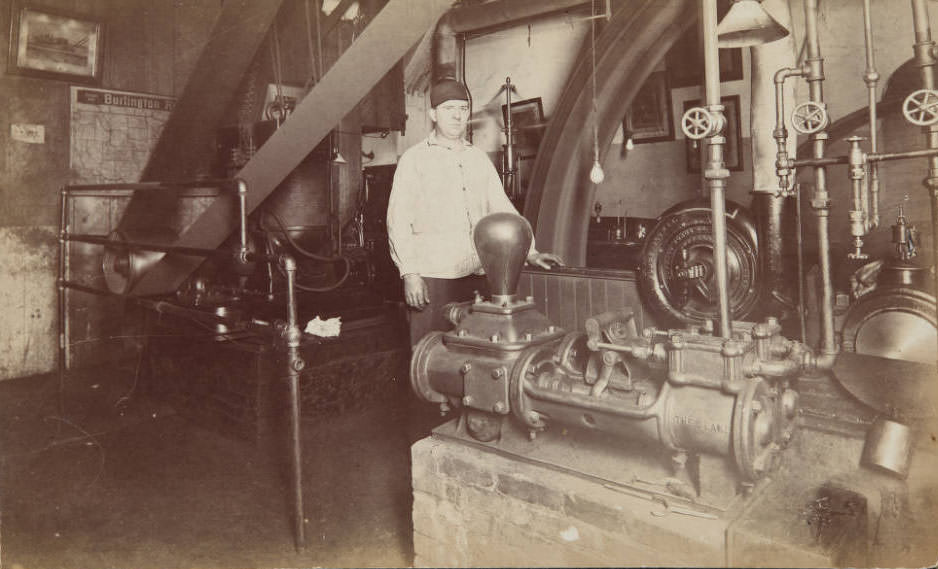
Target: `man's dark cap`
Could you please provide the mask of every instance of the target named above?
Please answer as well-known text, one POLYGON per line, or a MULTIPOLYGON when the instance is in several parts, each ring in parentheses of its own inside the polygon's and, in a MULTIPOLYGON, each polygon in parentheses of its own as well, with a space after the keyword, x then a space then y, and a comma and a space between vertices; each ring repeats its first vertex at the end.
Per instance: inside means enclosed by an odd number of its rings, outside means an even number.
POLYGON ((461 83, 455 79, 447 78, 440 81, 433 85, 430 92, 430 98, 431 108, 435 108, 440 104, 449 100, 460 100, 469 101, 469 96, 467 88, 461 83))

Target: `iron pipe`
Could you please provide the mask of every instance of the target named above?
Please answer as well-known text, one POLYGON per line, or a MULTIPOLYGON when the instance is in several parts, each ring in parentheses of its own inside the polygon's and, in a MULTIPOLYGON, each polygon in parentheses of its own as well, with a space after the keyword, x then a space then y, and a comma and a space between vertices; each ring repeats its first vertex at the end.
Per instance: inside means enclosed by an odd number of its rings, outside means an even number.
POLYGON ((99 235, 77 234, 67 236, 65 239, 69 241, 131 249, 137 249, 167 253, 173 253, 192 256, 203 256, 208 257, 230 255, 230 253, 224 250, 165 245, 152 243, 143 243, 127 241, 118 241, 99 235))
POLYGON ((848 163, 848 156, 837 156, 835 157, 809 158, 795 160, 791 162, 792 166, 796 168, 805 166, 822 167, 833 165, 844 164, 848 163))
POLYGON ((58 285, 64 289, 68 289, 103 296, 115 296, 119 294, 114 293, 109 290, 95 288, 72 281, 66 280, 62 280, 58 285))
MULTIPOLYGON (((863 12, 864 16, 864 32, 866 59, 866 67, 864 78, 868 91, 869 126, 870 130, 870 148, 872 153, 878 153, 877 98, 876 93, 879 76, 875 66, 872 29, 870 0, 864 0, 863 12)), ((867 230, 878 227, 879 223, 879 172, 878 165, 874 163, 870 170, 869 184, 867 189, 864 193, 867 230)))
MULTIPOLYGON (((829 216, 831 205, 826 183, 826 171, 824 165, 814 165, 815 191, 812 207, 816 212, 818 235, 818 260, 821 282, 821 348, 824 354, 833 354, 837 352, 835 337, 833 307, 834 296, 831 265, 829 216)), ((823 59, 821 55, 817 20, 818 14, 818 0, 805 0, 804 6, 805 18, 805 29, 807 78, 810 100, 823 106, 823 59)), ((819 160, 824 158, 826 141, 829 137, 825 131, 812 134, 813 158, 819 160)))
POLYGON ((874 162, 886 161, 910 158, 915 158, 926 157, 931 158, 938 157, 938 147, 924 149, 918 150, 890 153, 866 154, 867 161, 874 162))
POLYGON ((304 364, 299 352, 301 333, 297 324, 296 281, 297 263, 290 255, 281 255, 280 261, 287 278, 287 326, 284 332, 287 355, 285 363, 289 387, 290 421, 290 436, 295 538, 296 549, 301 552, 305 547, 305 521, 302 486, 302 463, 299 377, 304 364))
POLYGON ((862 252, 863 242, 862 238, 867 232, 867 212, 864 208, 864 197, 867 191, 864 185, 865 175, 865 157, 860 144, 862 137, 853 136, 846 139, 850 147, 848 153, 849 174, 852 190, 852 208, 848 213, 850 224, 850 233, 853 238, 853 244, 854 250, 848 256, 854 259, 865 259, 869 256, 862 252))
POLYGON ((714 264, 719 304, 718 310, 720 335, 724 338, 729 338, 731 333, 727 256, 727 233, 725 215, 725 181, 730 175, 725 166, 723 147, 726 139, 721 135, 726 121, 722 113, 717 36, 717 13, 716 0, 701 0, 701 12, 705 75, 705 97, 707 108, 715 117, 717 125, 708 138, 708 161, 704 175, 710 195, 712 222, 714 264))
POLYGON ((784 68, 777 71, 774 77, 776 113, 776 121, 773 133, 777 145, 776 162, 776 173, 778 177, 778 185, 781 192, 788 191, 790 183, 789 179, 792 174, 791 170, 794 166, 789 156, 788 147, 788 132, 785 126, 785 108, 784 83, 787 78, 806 75, 806 68, 784 68))
POLYGON ((150 182, 128 183, 84 184, 68 185, 63 188, 67 194, 87 191, 134 190, 152 191, 155 190, 174 190, 192 188, 204 188, 215 187, 222 188, 232 184, 232 179, 225 178, 223 179, 204 179, 174 182, 150 182))
POLYGON ((505 190, 511 198, 515 198, 519 197, 515 192, 515 170, 513 130, 512 109, 511 91, 512 87, 510 77, 506 77, 505 90, 506 94, 505 129, 506 144, 505 145, 505 161, 502 182, 505 190))
MULTIPOLYGON (((915 43, 914 47, 916 64, 919 66, 923 89, 935 90, 935 58, 934 53, 935 45, 932 40, 927 6, 924 0, 912 0, 913 21, 915 33, 915 43)), ((938 291, 938 155, 931 155, 928 160, 928 176, 923 182, 930 195, 932 222, 932 240, 933 267, 936 271, 935 276, 935 286, 938 291)), ((926 135, 927 149, 938 149, 938 125, 932 125, 923 128, 926 135)))
POLYGON ((236 183, 239 205, 239 227, 240 249, 238 255, 239 260, 243 263, 247 263, 249 252, 248 253, 247 221, 247 206, 246 202, 247 194, 247 185, 245 181, 237 178, 236 183))
MULTIPOLYGON (((868 153, 864 154, 866 162, 877 162, 888 161, 912 158, 931 157, 938 156, 938 148, 930 148, 917 150, 888 153, 868 153)), ((849 155, 843 155, 841 156, 827 157, 819 159, 812 158, 798 159, 791 162, 792 166, 796 167, 813 166, 825 166, 845 164, 849 163, 849 155)))
POLYGON ((57 310, 57 330, 58 334, 57 369, 59 384, 64 386, 65 374, 68 364, 68 330, 67 326, 68 296, 65 284, 67 280, 67 238, 68 234, 67 217, 68 194, 64 186, 60 192, 59 248, 59 256, 57 264, 57 293, 58 297, 57 310))

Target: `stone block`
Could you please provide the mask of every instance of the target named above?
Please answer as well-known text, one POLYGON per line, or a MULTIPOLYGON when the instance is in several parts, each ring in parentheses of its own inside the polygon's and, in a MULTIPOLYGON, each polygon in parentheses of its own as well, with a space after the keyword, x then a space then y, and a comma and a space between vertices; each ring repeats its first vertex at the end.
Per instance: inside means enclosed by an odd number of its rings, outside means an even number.
POLYGON ((415 531, 414 536, 414 545, 415 557, 428 561, 430 566, 460 567, 468 565, 466 557, 460 555, 451 545, 431 538, 415 531))
POLYGON ((565 500, 563 492, 559 489, 549 487, 542 482, 534 481, 518 473, 498 474, 496 488, 499 492, 520 500, 558 511, 562 510, 565 500))
POLYGON ((440 458, 439 467, 441 473, 460 482, 460 483, 481 488, 489 488, 493 487, 495 480, 493 475, 486 467, 486 463, 473 463, 459 456, 448 455, 440 458))
POLYGON ((594 481, 534 464, 522 462, 456 442, 438 439, 414 445, 413 458, 432 464, 414 464, 415 488, 429 488, 433 494, 415 491, 415 531, 447 541, 452 550, 444 554, 438 549, 418 551, 422 561, 432 565, 448 565, 454 556, 473 565, 513 566, 707 565, 720 566, 725 563, 725 521, 668 513, 660 517, 663 506, 643 498, 618 492, 594 481), (417 480, 419 472, 431 480, 417 480), (424 516, 419 513, 432 508, 436 510, 424 516), (432 557, 434 551, 443 557, 432 557))

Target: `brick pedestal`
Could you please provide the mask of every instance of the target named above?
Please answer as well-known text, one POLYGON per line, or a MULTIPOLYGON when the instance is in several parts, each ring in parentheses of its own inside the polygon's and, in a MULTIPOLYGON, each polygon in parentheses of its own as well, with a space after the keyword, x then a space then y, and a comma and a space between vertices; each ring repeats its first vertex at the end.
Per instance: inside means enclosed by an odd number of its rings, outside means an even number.
POLYGON ((727 523, 723 518, 709 519, 667 512, 662 504, 628 494, 626 490, 447 439, 431 437, 417 442, 412 448, 414 501, 413 507, 415 566, 579 566, 616 565, 724 566, 727 523))
MULTIPOLYGON (((746 497, 739 496, 725 511, 671 500, 671 509, 627 483, 616 484, 581 471, 592 465, 575 461, 565 467, 540 461, 535 453, 515 454, 445 434, 454 431, 445 425, 412 446, 414 549, 416 566, 709 566, 754 567, 925 566, 933 563, 935 552, 933 523, 938 447, 924 434, 914 452, 908 479, 901 480, 858 466, 864 440, 823 431, 803 429, 786 451, 781 467, 746 497), (857 503, 851 507, 836 504, 847 499, 857 503), (694 515, 677 511, 682 505, 694 515)), ((637 458, 623 451, 623 473, 637 458)))

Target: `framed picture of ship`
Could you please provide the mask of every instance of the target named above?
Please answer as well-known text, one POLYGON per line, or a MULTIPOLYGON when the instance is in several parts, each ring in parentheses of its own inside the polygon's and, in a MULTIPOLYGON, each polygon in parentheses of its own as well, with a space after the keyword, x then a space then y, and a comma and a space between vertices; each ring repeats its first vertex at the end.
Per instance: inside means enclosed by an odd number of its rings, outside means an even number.
POLYGON ((92 19, 52 12, 32 7, 21 7, 12 27, 10 54, 10 66, 13 73, 68 80, 73 82, 96 83, 100 82, 103 41, 103 24, 92 19))

